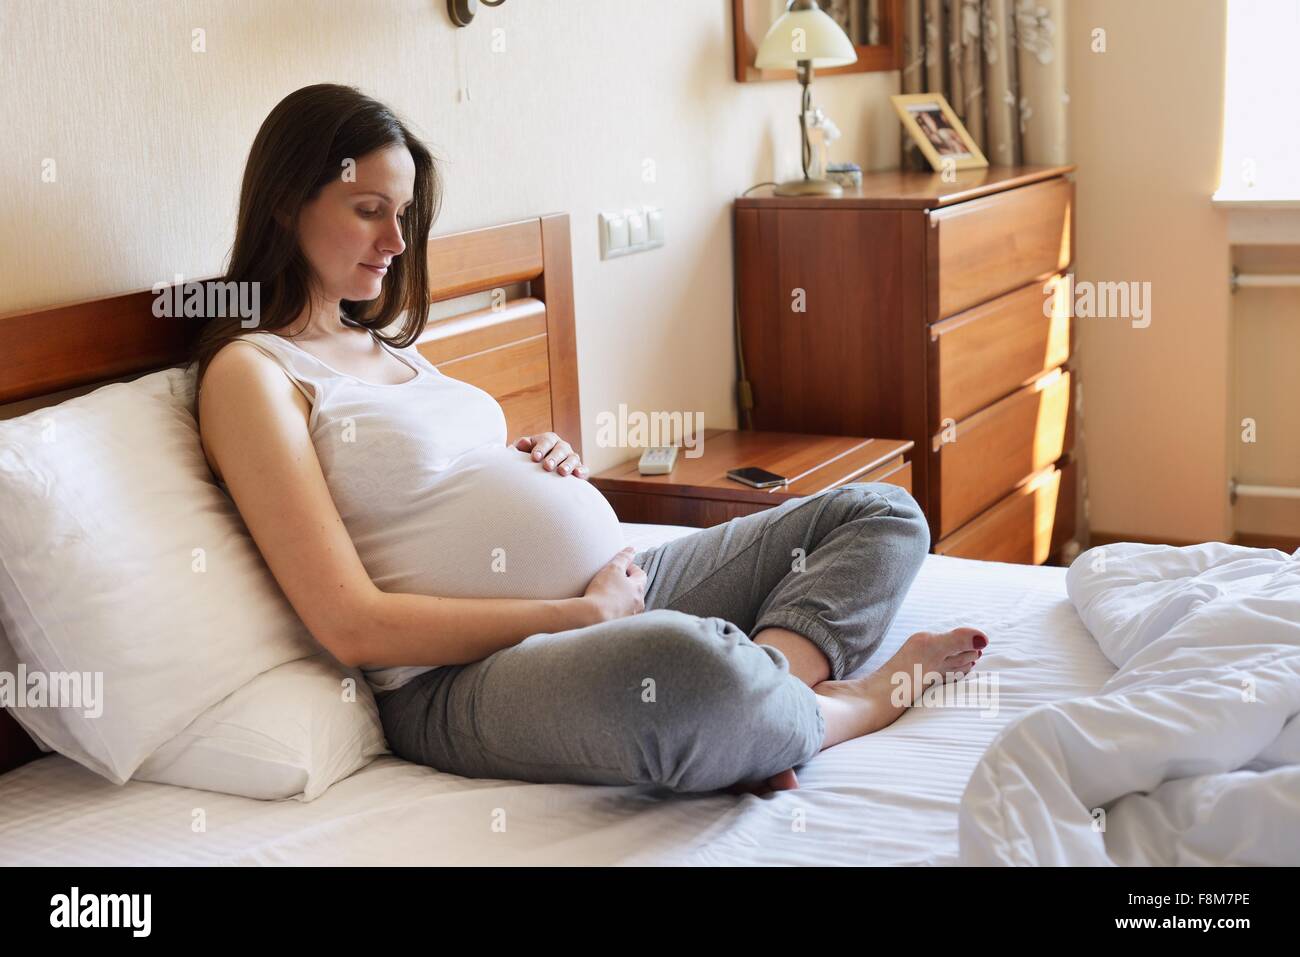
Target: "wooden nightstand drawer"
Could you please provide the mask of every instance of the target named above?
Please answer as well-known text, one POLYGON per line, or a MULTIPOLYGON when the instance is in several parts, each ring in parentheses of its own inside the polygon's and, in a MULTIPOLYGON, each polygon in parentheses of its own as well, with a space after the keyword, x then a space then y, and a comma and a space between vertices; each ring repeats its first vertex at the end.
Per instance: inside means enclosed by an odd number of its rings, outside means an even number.
POLYGON ((941 434, 932 441, 931 474, 938 480, 931 488, 931 507, 938 506, 936 539, 947 536, 1018 486, 1026 477, 1055 463, 1073 444, 1073 408, 1070 372, 1056 369, 1050 374, 955 425, 955 440, 944 442, 941 434))
POLYGON ((997 504, 934 546, 936 553, 950 556, 1011 563, 1040 564, 1056 553, 1073 535, 1075 530, 1076 488, 1075 463, 1069 460, 1061 469, 1052 467, 1036 475, 997 504))
POLYGON ((1059 178, 936 210, 929 214, 930 227, 937 230, 938 288, 937 312, 930 317, 931 321, 944 318, 1042 277, 1064 270, 1071 260, 1073 183, 1059 178))
POLYGON ((601 489, 620 522, 677 525, 705 528, 724 523, 732 519, 766 510, 773 505, 698 498, 660 495, 653 496, 601 489))
MULTIPOLYGON (((1077 388, 1077 373, 1051 387, 1072 364, 1077 327, 1060 301, 1055 315, 1044 316, 1045 285, 1071 268, 1075 190, 1069 165, 993 166, 947 176, 929 171, 887 170, 864 173, 861 186, 846 188, 839 197, 777 195, 771 186, 760 186, 734 201, 737 327, 751 427, 802 433, 897 437, 916 443, 910 467, 911 492, 926 512, 934 546, 972 523, 1045 468, 1061 468, 1061 452, 1071 448, 1069 391, 1077 388)), ((1012 550, 1023 557, 1034 550, 1023 545, 1012 550)))
POLYGON ((879 482, 898 486, 912 493, 912 463, 901 458, 853 480, 855 482, 879 482))
MULTIPOLYGON (((621 522, 683 525, 697 527, 711 527, 734 518, 763 511, 793 497, 804 497, 800 495, 783 494, 763 504, 725 499, 663 495, 648 495, 600 488, 621 522)), ((911 493, 912 465, 900 457, 872 471, 852 478, 853 483, 879 482, 899 486, 911 493)), ((804 495, 816 493, 808 490, 804 495)))
POLYGON ((636 457, 591 479, 623 522, 659 523, 707 527, 850 483, 880 482, 897 485, 911 492, 912 466, 907 457, 913 449, 912 441, 787 433, 711 429, 703 432, 702 455, 690 459, 681 453, 672 472, 664 475, 639 475, 636 457), (759 490, 727 478, 728 469, 754 465, 790 478, 789 484, 759 490))
POLYGON ((1044 316, 1046 283, 1036 282, 930 326, 930 367, 932 375, 931 429, 940 430, 945 419, 959 421, 1065 363, 1070 355, 1070 316, 1064 299, 1065 285, 1056 283, 1050 318, 1044 316))

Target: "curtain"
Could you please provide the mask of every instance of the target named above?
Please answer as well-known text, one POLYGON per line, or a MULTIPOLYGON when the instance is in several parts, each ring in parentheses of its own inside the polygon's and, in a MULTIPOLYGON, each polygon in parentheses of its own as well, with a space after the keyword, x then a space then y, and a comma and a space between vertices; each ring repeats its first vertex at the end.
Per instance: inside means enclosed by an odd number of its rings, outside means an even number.
MULTIPOLYGON (((904 65, 901 76, 901 93, 941 92, 992 165, 1066 163, 1066 109, 1068 102, 1064 56, 1065 0, 903 0, 904 65)), ((904 134, 900 164, 903 169, 931 169, 920 150, 904 134)))
MULTIPOLYGON (((879 5, 882 0, 819 0, 823 10, 837 22, 855 45, 869 44, 874 45, 879 43, 879 5)), ((785 8, 785 0, 778 0, 781 13, 785 8)))

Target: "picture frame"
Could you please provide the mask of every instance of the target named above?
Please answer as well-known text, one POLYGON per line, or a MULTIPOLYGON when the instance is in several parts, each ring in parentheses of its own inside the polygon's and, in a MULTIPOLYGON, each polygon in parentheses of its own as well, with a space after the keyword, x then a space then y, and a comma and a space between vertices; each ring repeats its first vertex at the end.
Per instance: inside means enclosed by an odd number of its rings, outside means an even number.
MULTIPOLYGON (((843 0, 826 0, 822 5, 828 15, 846 29, 857 55, 857 62, 843 66, 817 69, 817 76, 900 70, 903 66, 903 0, 852 0, 859 11, 856 18, 843 0)), ((784 81, 797 79, 794 69, 760 69, 753 66, 757 50, 768 29, 785 10, 787 0, 731 0, 733 9, 734 71, 737 82, 784 81)))
POLYGON ((891 95, 891 101, 905 129, 936 172, 944 170, 946 165, 957 170, 988 167, 989 162, 941 93, 891 95))

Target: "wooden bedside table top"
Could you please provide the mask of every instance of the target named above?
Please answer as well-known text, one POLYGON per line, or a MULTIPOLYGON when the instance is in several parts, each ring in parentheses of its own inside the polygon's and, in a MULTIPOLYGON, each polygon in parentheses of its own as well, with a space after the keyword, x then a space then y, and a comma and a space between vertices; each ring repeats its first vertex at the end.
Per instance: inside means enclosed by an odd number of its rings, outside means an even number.
POLYGON ((641 454, 589 480, 601 490, 766 503, 810 495, 848 482, 913 449, 912 441, 777 432, 706 429, 703 435, 703 455, 690 459, 685 448, 680 449, 672 472, 664 475, 640 475, 636 468, 641 454), (727 470, 753 465, 791 478, 789 485, 768 489, 755 489, 726 477, 727 470))
POLYGON ((1073 164, 1057 165, 1036 164, 995 166, 956 171, 954 181, 946 182, 941 173, 925 171, 891 170, 864 172, 861 186, 845 187, 841 196, 776 196, 771 186, 758 187, 749 194, 734 200, 735 208, 809 208, 820 207, 839 208, 924 209, 938 208, 1073 172, 1076 168, 1073 164))

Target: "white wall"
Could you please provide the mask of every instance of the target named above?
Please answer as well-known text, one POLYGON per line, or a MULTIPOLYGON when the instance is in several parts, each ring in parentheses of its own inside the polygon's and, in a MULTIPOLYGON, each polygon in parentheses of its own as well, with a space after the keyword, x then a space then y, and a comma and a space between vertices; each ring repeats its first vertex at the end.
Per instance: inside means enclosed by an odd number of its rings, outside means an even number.
POLYGON ((1228 247, 1225 216, 1209 201, 1219 184, 1223 100, 1225 0, 1069 0, 1068 21, 1071 160, 1077 164, 1077 279, 1151 282, 1151 325, 1140 329, 1121 319, 1078 319, 1085 413, 1091 527, 1095 530, 1129 537, 1187 541, 1230 538, 1233 527, 1228 499, 1231 336, 1228 247), (1106 30, 1106 53, 1091 52, 1092 30, 1106 30))
MULTIPOLYGON (((734 82, 730 0, 511 0, 460 30, 449 25, 444 0, 0 0, 0 79, 6 123, 0 154, 0 314, 147 288, 178 273, 191 278, 219 273, 231 243, 244 158, 259 124, 277 101, 296 88, 316 82, 348 82, 398 109, 443 159, 449 188, 435 235, 563 210, 571 219, 585 458, 596 472, 626 457, 625 451, 595 447, 595 416, 624 402, 632 409, 699 412, 707 427, 736 425, 731 300, 730 200, 749 185, 798 172, 797 84, 734 82), (666 208, 667 246, 647 253, 601 262, 596 231, 597 210, 646 203, 666 208), (57 161, 57 183, 40 181, 45 158, 57 161), (206 53, 191 52, 192 30, 206 31, 206 53), (505 52, 492 51, 494 27, 504 30, 505 52), (656 182, 643 182, 644 160, 655 162, 656 182)), ((898 90, 896 72, 820 78, 813 94, 845 134, 831 155, 873 169, 896 165, 899 129, 887 97, 898 90)))

